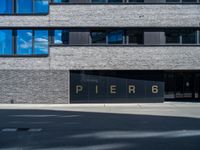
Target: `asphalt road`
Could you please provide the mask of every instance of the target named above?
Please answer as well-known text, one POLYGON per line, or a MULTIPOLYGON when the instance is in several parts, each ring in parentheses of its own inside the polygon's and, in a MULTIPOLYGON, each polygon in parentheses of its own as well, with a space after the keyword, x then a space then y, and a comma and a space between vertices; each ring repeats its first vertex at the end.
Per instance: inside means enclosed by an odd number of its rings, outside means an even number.
POLYGON ((38 105, 0 105, 0 149, 5 150, 23 150, 36 149, 43 150, 47 149, 54 150, 200 150, 200 103, 165 103, 163 104, 137 104, 125 105, 121 104, 115 105, 38 105))

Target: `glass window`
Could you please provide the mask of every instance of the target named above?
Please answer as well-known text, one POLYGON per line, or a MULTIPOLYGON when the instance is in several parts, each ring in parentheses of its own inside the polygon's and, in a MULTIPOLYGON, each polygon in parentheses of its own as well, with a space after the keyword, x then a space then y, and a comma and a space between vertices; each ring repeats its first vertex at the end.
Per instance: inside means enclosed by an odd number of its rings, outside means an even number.
POLYGON ((165 33, 166 39, 166 43, 173 44, 179 44, 180 42, 180 30, 167 30, 165 33))
POLYGON ((55 30, 54 33, 54 44, 69 44, 69 31, 67 30, 55 30))
POLYGON ((95 44, 106 44, 106 31, 92 31, 91 34, 92 43, 95 44))
POLYGON ((35 7, 34 13, 38 14, 36 13, 42 13, 47 14, 49 11, 49 4, 48 0, 35 0, 35 5, 34 9, 35 7))
POLYGON ((31 14, 33 11, 33 5, 32 0, 17 0, 16 10, 18 14, 31 14))
POLYGON ((13 46, 12 42, 13 44, 12 39, 12 30, 0 30, 0 55, 9 55, 13 54, 13 48, 11 47, 13 46))
POLYGON ((11 14, 12 12, 12 0, 0 0, 0 14, 11 14))
POLYGON ((106 3, 106 0, 92 0, 92 3, 106 3))
POLYGON ((48 54, 48 31, 46 30, 35 30, 34 41, 34 54, 38 55, 47 54, 48 54))
POLYGON ((143 0, 129 0, 130 3, 143 3, 145 1, 143 0))
POLYGON ((167 3, 179 3, 181 1, 179 0, 166 0, 167 3))
POLYGON ((122 0, 108 0, 108 3, 122 3, 124 1, 122 0))
POLYGON ((53 0, 53 3, 68 3, 70 1, 68 0, 53 0))
POLYGON ((32 54, 33 44, 32 42, 33 32, 32 30, 18 30, 17 33, 17 55, 30 55, 32 54))
POLYGON ((183 30, 182 33, 182 43, 185 44, 193 44, 197 43, 197 30, 183 30))
POLYGON ((113 30, 115 31, 110 31, 108 34, 108 44, 123 44, 123 40, 124 32, 123 30, 113 30))
POLYGON ((198 1, 196 0, 182 0, 183 3, 196 3, 198 1))
POLYGON ((139 30, 135 31, 137 30, 133 31, 129 31, 127 32, 128 34, 128 43, 131 44, 143 44, 144 42, 143 43, 144 40, 143 31, 137 31, 139 30))

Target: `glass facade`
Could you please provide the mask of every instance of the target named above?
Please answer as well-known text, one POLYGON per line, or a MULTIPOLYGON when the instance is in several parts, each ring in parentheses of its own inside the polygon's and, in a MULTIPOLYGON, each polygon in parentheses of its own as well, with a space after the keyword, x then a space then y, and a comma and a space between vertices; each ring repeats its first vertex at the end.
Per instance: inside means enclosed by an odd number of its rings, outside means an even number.
POLYGON ((39 55, 46 54, 47 56, 49 47, 48 44, 49 46, 48 41, 48 31, 46 30, 35 30, 34 41, 34 49, 33 53, 36 55, 39 55))
POLYGON ((26 15, 35 14, 48 14, 49 10, 49 1, 47 0, 1 0, 0 3, 0 14, 12 15, 13 14, 28 14, 26 15))
POLYGON ((16 13, 19 14, 31 14, 33 11, 33 5, 32 0, 17 0, 16 7, 16 13))
POLYGON ((33 30, 27 29, 29 30, 24 29, 20 30, 10 30, 0 29, 0 55, 3 56, 46 56, 48 55, 49 47, 49 39, 48 30, 33 30))
POLYGON ((69 44, 69 31, 67 30, 54 30, 54 42, 53 43, 58 45, 61 44, 69 44))
POLYGON ((12 14, 12 0, 0 0, 0 14, 12 14))
POLYGON ((0 30, 0 55, 9 55, 13 54, 13 45, 12 34, 12 30, 0 30))
POLYGON ((33 44, 32 38, 33 36, 33 31, 31 30, 18 30, 17 33, 17 55, 30 55, 32 54, 33 44))

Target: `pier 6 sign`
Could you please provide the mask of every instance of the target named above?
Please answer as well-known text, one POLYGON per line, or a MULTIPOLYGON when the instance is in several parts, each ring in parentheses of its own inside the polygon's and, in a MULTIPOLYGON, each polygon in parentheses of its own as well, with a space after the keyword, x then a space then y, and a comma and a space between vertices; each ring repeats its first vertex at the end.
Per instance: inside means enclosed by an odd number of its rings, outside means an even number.
POLYGON ((110 76, 88 75, 81 74, 71 73, 70 78, 70 98, 72 103, 79 102, 88 102, 92 103, 99 102, 162 102, 164 99, 164 82, 160 81, 155 81, 147 79, 148 80, 142 79, 138 79, 122 78, 110 76))

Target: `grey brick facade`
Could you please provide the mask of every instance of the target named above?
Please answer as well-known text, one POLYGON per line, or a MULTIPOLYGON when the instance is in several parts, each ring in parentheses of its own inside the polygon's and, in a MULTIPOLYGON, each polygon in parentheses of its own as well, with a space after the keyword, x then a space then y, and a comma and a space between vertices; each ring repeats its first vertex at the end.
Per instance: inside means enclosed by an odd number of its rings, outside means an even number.
MULTIPOLYGON (((81 70, 85 69, 92 70, 164 70, 200 70, 200 46, 143 46, 113 46, 115 47, 107 46, 68 46, 66 47, 50 47, 50 52, 49 57, 41 57, 37 58, 21 57, 17 58, 3 57, 0 58, 0 103, 11 103, 11 99, 16 103, 69 103, 69 70, 81 70)), ((39 16, 0 16, 0 27, 86 27, 200 27, 200 5, 145 5, 139 5, 50 5, 50 10, 49 15, 39 16)))

